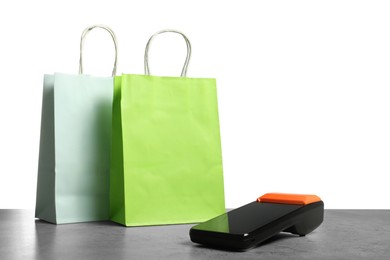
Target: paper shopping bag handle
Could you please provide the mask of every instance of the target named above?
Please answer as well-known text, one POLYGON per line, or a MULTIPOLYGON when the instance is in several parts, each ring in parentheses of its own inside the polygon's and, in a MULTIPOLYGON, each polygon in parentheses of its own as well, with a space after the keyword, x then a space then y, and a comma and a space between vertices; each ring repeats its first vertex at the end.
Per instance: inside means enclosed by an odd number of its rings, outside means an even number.
POLYGON ((112 72, 112 76, 114 77, 116 73, 117 61, 117 42, 116 37, 112 29, 105 25, 101 25, 97 24, 98 25, 93 25, 88 27, 82 32, 80 44, 80 50, 79 69, 79 74, 83 74, 83 58, 82 60, 83 47, 85 38, 89 32, 95 28, 100 28, 106 30, 111 36, 114 44, 115 50, 115 56, 114 67, 112 72))
POLYGON ((150 70, 148 60, 148 54, 150 45, 155 36, 156 36, 163 33, 170 32, 179 34, 183 37, 186 42, 187 48, 187 54, 185 62, 181 73, 181 77, 186 77, 188 65, 190 60, 191 54, 191 45, 189 40, 182 32, 175 30, 170 29, 167 29, 159 31, 152 35, 147 43, 145 50, 144 61, 144 67, 145 73, 146 75, 150 75, 150 70))

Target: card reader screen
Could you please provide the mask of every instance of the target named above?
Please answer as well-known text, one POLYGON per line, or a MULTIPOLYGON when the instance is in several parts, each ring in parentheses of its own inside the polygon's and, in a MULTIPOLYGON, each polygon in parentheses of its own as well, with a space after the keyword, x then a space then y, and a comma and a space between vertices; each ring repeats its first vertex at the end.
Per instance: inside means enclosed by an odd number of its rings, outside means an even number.
POLYGON ((248 233, 269 223, 303 206, 301 205, 269 203, 265 203, 253 202, 231 211, 217 217, 192 228, 195 229, 216 232, 235 234, 240 234, 240 235, 248 233))

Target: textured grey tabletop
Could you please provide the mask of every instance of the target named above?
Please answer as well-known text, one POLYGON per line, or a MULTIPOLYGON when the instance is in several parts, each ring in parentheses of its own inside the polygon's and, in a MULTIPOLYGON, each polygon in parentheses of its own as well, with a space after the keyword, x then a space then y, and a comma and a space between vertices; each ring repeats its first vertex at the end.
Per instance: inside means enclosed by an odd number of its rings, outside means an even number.
POLYGON ((390 210, 325 210, 325 219, 321 226, 312 233, 304 237, 299 237, 287 234, 281 234, 257 247, 245 252, 231 252, 207 248, 192 243, 189 239, 188 231, 191 225, 181 225, 127 228, 108 222, 100 222, 60 225, 57 226, 34 219, 32 211, 22 210, 0 210, 0 260, 18 259, 145 259, 289 259, 390 259, 390 210))

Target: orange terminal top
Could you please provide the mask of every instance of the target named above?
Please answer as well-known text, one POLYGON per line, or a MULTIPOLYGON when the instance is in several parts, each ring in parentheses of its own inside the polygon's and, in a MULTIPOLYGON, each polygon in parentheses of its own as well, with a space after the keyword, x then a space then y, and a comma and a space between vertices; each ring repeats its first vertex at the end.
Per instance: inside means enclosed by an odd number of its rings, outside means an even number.
POLYGON ((318 196, 314 195, 297 194, 277 193, 267 193, 256 199, 259 202, 277 203, 284 204, 307 205, 312 203, 321 201, 321 200, 318 196))

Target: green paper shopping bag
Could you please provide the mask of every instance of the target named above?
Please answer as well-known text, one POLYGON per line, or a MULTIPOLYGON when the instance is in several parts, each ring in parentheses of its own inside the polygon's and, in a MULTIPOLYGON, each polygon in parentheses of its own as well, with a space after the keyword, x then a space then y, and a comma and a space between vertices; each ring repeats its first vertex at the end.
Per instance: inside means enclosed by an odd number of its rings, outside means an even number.
POLYGON ((145 52, 145 75, 124 75, 115 77, 114 88, 111 171, 110 176, 110 219, 126 226, 190 223, 203 221, 225 212, 223 175, 220 134, 217 103, 216 80, 209 78, 190 78, 186 76, 191 50, 190 42, 184 34, 171 30, 156 32, 148 41, 145 52), (148 49, 154 37, 163 32, 174 32, 183 35, 187 45, 187 56, 181 77, 164 77, 150 76, 148 62, 148 49))
POLYGON ((115 75, 117 59, 115 54, 114 70, 111 77, 96 77, 83 74, 82 59, 83 42, 87 34, 94 28, 101 28, 109 32, 117 49, 116 39, 112 30, 105 26, 95 25, 85 29, 82 34, 80 48, 80 60, 79 75, 70 75, 57 73, 44 76, 41 131, 36 204, 36 217, 46 221, 58 224, 65 223, 104 220, 109 219, 109 176, 110 160, 113 87, 113 76, 115 75))

